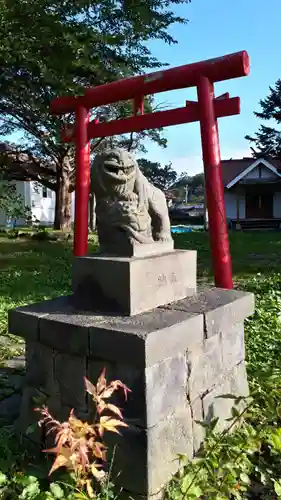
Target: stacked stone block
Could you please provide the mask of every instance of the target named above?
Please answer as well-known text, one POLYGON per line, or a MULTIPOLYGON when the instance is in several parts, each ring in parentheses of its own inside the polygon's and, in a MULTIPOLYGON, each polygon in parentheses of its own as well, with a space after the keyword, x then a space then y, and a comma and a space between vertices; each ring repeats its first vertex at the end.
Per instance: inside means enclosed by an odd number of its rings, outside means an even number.
MULTIPOLYGON (((201 427, 194 421, 211 419, 216 416, 220 417, 219 426, 223 427, 231 409, 232 400, 216 399, 219 394, 230 393, 246 396, 248 389, 245 368, 244 337, 244 319, 253 312, 253 296, 242 292, 217 289, 206 289, 193 296, 137 315, 133 317, 89 312, 75 308, 72 297, 63 297, 11 311, 9 317, 10 333, 25 337, 27 362, 26 383, 23 394, 20 423, 23 433, 35 417, 33 410, 33 396, 41 395, 50 411, 57 418, 65 419, 73 407, 79 417, 88 418, 92 412, 90 402, 84 391, 84 376, 95 383, 102 369, 106 367, 108 380, 120 379, 132 390, 126 403, 122 397, 116 401, 124 410, 125 419, 129 427, 122 432, 122 437, 108 435, 110 450, 118 443, 113 467, 117 480, 133 497, 139 495, 147 498, 161 492, 178 467, 176 455, 183 452, 192 458, 204 438, 201 427)), ((42 440, 42 436, 38 434, 37 439, 42 440)))

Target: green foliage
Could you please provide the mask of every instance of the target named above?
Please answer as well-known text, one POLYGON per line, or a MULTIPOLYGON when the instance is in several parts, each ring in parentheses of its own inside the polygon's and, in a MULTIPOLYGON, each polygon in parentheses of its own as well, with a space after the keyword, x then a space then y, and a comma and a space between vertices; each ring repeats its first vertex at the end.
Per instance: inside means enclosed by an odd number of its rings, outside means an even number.
MULTIPOLYGON (((35 471, 36 475, 32 475, 28 470, 23 472, 16 472, 11 469, 9 474, 0 473, 0 498, 10 500, 55 500, 59 499, 70 500, 78 499, 83 500, 89 500, 91 497, 80 491, 76 486, 74 479, 69 475, 64 474, 59 477, 57 481, 49 482, 47 478, 43 476, 40 469, 35 471)), ((115 497, 112 488, 113 485, 109 482, 103 490, 94 497, 98 500, 107 500, 115 497)), ((17 443, 16 438, 14 439, 17 443)))
POLYGON ((197 458, 192 463, 184 457, 180 457, 182 469, 168 488, 168 498, 172 500, 199 498, 222 500, 232 498, 253 498, 268 499, 274 492, 275 484, 279 479, 281 471, 281 421, 278 415, 278 405, 280 405, 280 393, 281 385, 276 385, 276 379, 268 380, 267 384, 268 393, 252 392, 251 399, 243 401, 243 409, 239 411, 241 404, 241 398, 238 406, 233 406, 232 416, 229 420, 229 425, 224 432, 216 432, 216 420, 208 424, 202 423, 206 430, 206 438, 197 458))
POLYGON ((204 172, 191 176, 184 173, 179 177, 173 186, 174 193, 180 200, 185 199, 186 188, 188 188, 188 201, 203 200, 204 194, 204 172))
POLYGON ((0 211, 4 212, 7 218, 12 223, 13 227, 18 219, 22 219, 26 222, 31 222, 32 218, 31 211, 29 207, 25 206, 23 197, 17 193, 16 186, 14 183, 3 180, 0 183, 0 211))
POLYGON ((246 321, 247 343, 247 369, 253 388, 259 385, 265 384, 267 376, 273 372, 281 375, 281 365, 280 361, 281 343, 281 317, 280 313, 281 305, 281 274, 276 272, 267 277, 260 273, 247 282, 243 281, 240 283, 240 287, 255 294, 255 298, 256 304, 254 317, 246 321))
POLYGON ((150 161, 144 158, 140 158, 142 159, 138 159, 138 163, 141 170, 147 179, 154 184, 154 185, 162 190, 166 190, 176 181, 177 177, 177 173, 173 169, 171 164, 165 165, 163 168, 159 163, 150 161))
POLYGON ((281 335, 280 307, 281 295, 281 275, 277 272, 269 277, 258 275, 249 280, 241 280, 238 288, 255 293, 256 303, 255 315, 246 322, 247 369, 252 397, 243 399, 228 395, 222 396, 233 400, 234 405, 227 429, 222 432, 216 432, 217 419, 209 424, 201 423, 206 431, 206 438, 196 460, 192 462, 181 456, 181 471, 169 486, 167 495, 170 500, 190 499, 195 498, 223 500, 228 499, 259 498, 265 500, 280 497, 281 453, 281 367, 280 359, 281 335))
MULTIPOLYGON (((21 350, 23 348, 19 344, 19 337, 7 337, 7 313, 8 309, 33 302, 71 293, 71 273, 72 243, 68 241, 58 241, 52 244, 30 240, 18 237, 15 241, 7 239, 7 233, 2 233, 0 237, 0 265, 1 269, 0 278, 0 336, 7 338, 7 343, 0 348, 0 360, 11 355, 17 344, 21 350)), ((271 276, 273 271, 278 272, 280 265, 281 254, 280 233, 257 232, 251 233, 244 233, 234 232, 229 234, 233 260, 233 267, 235 280, 249 278, 249 284, 261 269, 264 277, 271 276)), ((198 274, 200 282, 209 283, 212 277, 208 234, 204 232, 194 232, 184 234, 174 235, 176 248, 192 249, 196 248, 198 255, 198 274)), ((90 238, 90 252, 95 251, 97 243, 96 236, 90 238)), ((29 232, 25 231, 20 236, 29 232)), ((59 233, 53 232, 54 236, 59 233)))
MULTIPOLYGON (((172 500, 188 499, 188 494, 200 495, 218 499, 233 498, 272 500, 280 497, 281 457, 280 393, 281 385, 280 341, 281 337, 280 304, 281 277, 280 270, 281 246, 280 233, 230 233, 230 238, 235 280, 240 289, 255 293, 256 303, 255 314, 246 323, 247 368, 251 389, 252 400, 245 400, 248 410, 240 417, 241 407, 233 402, 235 408, 232 419, 229 423, 241 421, 242 425, 238 428, 234 424, 232 432, 218 433, 215 425, 207 428, 207 438, 198 460, 191 464, 181 457, 182 469, 181 473, 171 484, 167 496, 172 500), (237 484, 239 488, 232 489, 237 484)), ((12 307, 60 295, 67 295, 71 289, 71 271, 72 245, 67 242, 57 242, 52 245, 40 242, 19 240, 11 241, 0 234, 0 262, 1 266, 0 283, 1 292, 0 301, 0 328, 1 334, 7 335, 7 310, 12 307)), ((184 235, 176 235, 175 240, 176 248, 197 249, 199 254, 199 281, 210 280, 210 257, 208 235, 204 233, 189 233, 184 235)), ((12 471, 25 470, 22 464, 22 452, 17 442, 8 439, 2 428, 0 432, 0 471, 12 481, 12 471)), ((47 471, 42 480, 38 471, 30 470, 23 475, 37 477, 44 495, 50 494, 48 481, 46 484, 47 471)), ((10 348, 5 348, 6 355, 10 355, 15 339, 11 338, 10 348)), ((90 243, 90 252, 96 248, 96 240, 90 243)), ((67 491, 68 486, 54 481, 67 491)), ((69 478, 60 479, 66 485, 69 478)), ((17 490, 15 500, 23 490, 17 490)), ((5 352, 1 347, 1 356, 5 352)), ((0 477, 0 482, 6 478, 0 477)), ((53 498, 47 496, 40 498, 53 498)))
POLYGON ((113 381, 107 384, 104 370, 94 386, 85 378, 85 387, 93 402, 96 416, 92 424, 82 421, 75 417, 73 409, 70 413, 69 419, 65 422, 61 423, 53 419, 46 407, 35 409, 41 414, 42 418, 38 425, 45 427, 56 439, 56 446, 47 452, 55 454, 53 465, 49 463, 48 455, 34 456, 26 452, 26 446, 15 436, 13 427, 4 426, 0 427, 0 498, 4 500, 51 500, 60 499, 71 500, 75 499, 86 500, 93 498, 100 500, 114 500, 115 496, 110 476, 111 468, 109 463, 109 472, 104 471, 107 459, 107 449, 103 441, 105 432, 119 432, 119 427, 126 427, 120 409, 116 406, 108 402, 116 391, 123 390, 125 397, 130 390, 119 381, 113 381), (65 472, 60 472, 63 467, 65 472))
POLYGON ((247 135, 245 138, 255 145, 252 150, 255 157, 264 156, 271 156, 275 158, 281 159, 281 132, 280 128, 281 122, 281 79, 278 79, 274 86, 269 88, 269 95, 260 101, 261 111, 254 113, 256 117, 264 121, 268 121, 270 120, 275 121, 277 127, 261 125, 254 136, 247 135))
MULTIPOLYGON (((2 36, 0 51, 0 65, 2 69, 0 76, 0 134, 8 137, 15 132, 20 132, 20 145, 10 145, 1 154, 1 167, 19 178, 33 178, 58 193, 57 203, 62 205, 71 204, 71 199, 65 195, 74 189, 75 177, 73 147, 60 142, 60 130, 63 123, 73 122, 73 115, 63 118, 50 115, 50 100, 59 95, 80 95, 84 86, 96 86, 143 72, 150 68, 157 68, 162 65, 150 52, 147 42, 153 38, 170 44, 175 42, 168 29, 175 23, 186 23, 185 19, 173 13, 174 5, 189 3, 190 0, 142 0, 136 3, 126 0, 77 1, 45 0, 1 0, 0 5, 0 29, 2 36)), ((123 145, 131 149, 142 148, 143 139, 148 137, 165 147, 166 142, 158 130, 109 139, 106 142, 123 145)), ((95 109, 95 116, 101 121, 125 117, 132 114, 132 102, 121 102, 116 104, 95 109)), ((56 229, 67 224, 64 207, 57 211, 56 229)), ((153 97, 148 97, 145 102, 146 111, 153 109, 153 97)), ((92 141, 96 152, 102 140, 92 141)))
MULTIPOLYGON (((56 446, 44 451, 55 455, 55 459, 50 470, 49 475, 62 468, 67 470, 74 482, 74 498, 95 498, 109 489, 110 481, 110 472, 104 471, 108 460, 107 449, 104 440, 105 431, 121 434, 119 427, 129 427, 123 420, 121 410, 116 406, 108 402, 116 391, 121 390, 124 394, 126 400, 129 390, 121 381, 117 380, 107 383, 104 368, 95 386, 85 378, 85 390, 89 394, 94 407, 92 421, 83 421, 75 416, 74 410, 71 410, 68 420, 60 423, 51 416, 47 407, 36 408, 35 411, 39 412, 42 418, 39 422, 39 426, 44 427, 47 432, 53 436, 56 446)), ((58 488, 54 483, 52 492, 58 488)))
POLYGON ((42 227, 39 227, 38 230, 33 233, 31 237, 33 240, 40 241, 56 241, 58 238, 58 236, 54 234, 46 228, 42 227))

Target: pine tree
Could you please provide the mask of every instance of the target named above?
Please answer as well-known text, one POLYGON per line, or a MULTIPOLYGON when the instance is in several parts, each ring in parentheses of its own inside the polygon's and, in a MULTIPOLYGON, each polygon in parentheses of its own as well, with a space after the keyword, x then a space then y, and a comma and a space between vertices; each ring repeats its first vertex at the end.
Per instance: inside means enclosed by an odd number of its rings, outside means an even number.
POLYGON ((272 127, 261 124, 254 137, 247 135, 245 138, 255 145, 251 149, 255 157, 262 157, 269 156, 281 160, 281 131, 280 127, 281 123, 281 79, 278 79, 274 87, 270 87, 270 91, 268 97, 260 101, 261 111, 254 113, 257 118, 267 121, 272 121, 272 127), (275 128, 273 125, 275 121, 275 128))

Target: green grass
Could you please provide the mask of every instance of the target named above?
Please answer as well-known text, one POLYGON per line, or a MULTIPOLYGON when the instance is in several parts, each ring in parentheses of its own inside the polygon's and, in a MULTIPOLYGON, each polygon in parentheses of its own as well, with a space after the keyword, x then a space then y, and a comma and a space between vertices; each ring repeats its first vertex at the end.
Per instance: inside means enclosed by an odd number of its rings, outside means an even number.
MULTIPOLYGON (((18 239, 13 240, 1 235, 0 240, 0 334, 2 358, 12 355, 18 351, 19 339, 8 337, 3 345, 3 336, 7 336, 7 313, 10 308, 42 300, 69 293, 71 289, 72 242, 53 242, 18 239)), ((281 260, 281 233, 258 232, 252 233, 237 233, 230 233, 231 252, 233 259, 233 267, 234 277, 236 281, 254 276, 261 271, 265 276, 279 268, 281 260)), ((212 276, 208 234, 200 232, 175 235, 176 248, 196 249, 198 253, 198 274, 199 280, 212 281, 212 276)), ((90 252, 97 246, 93 237, 90 242, 90 252)))
MULTIPOLYGON (((230 235, 230 244, 233 266, 233 272, 234 280, 239 281, 243 278, 250 277, 262 271, 266 275, 270 274, 272 271, 280 269, 281 259, 281 233, 275 232, 249 232, 245 233, 237 232, 232 232, 230 235)), ((208 234, 204 232, 192 232, 194 233, 179 234, 176 238, 176 244, 178 248, 192 249, 196 249, 198 253, 198 278, 206 276, 210 278, 212 276, 208 234)))
MULTIPOLYGON (((235 286, 255 293, 256 303, 256 311, 253 317, 246 321, 247 370, 254 400, 254 409, 246 426, 242 426, 240 432, 224 436, 215 454, 210 455, 215 437, 211 435, 203 460, 200 475, 196 475, 195 487, 210 488, 210 493, 203 498, 222 500, 235 497, 228 493, 233 491, 232 482, 241 482, 241 476, 246 481, 244 493, 237 491, 235 498, 253 499, 258 498, 265 500, 281 498, 281 407, 280 397, 281 363, 281 276, 280 272, 281 252, 281 233, 260 232, 246 233, 230 233, 230 238, 235 286), (236 448, 238 452, 240 462, 237 466, 236 448), (278 377, 277 381, 270 378, 273 373, 278 377), (216 489, 220 491, 215 496, 211 491, 216 489), (255 433, 254 441, 248 433, 255 433), (279 487, 280 495, 275 494, 279 487), (259 492, 256 497, 256 486, 259 492), (223 487, 227 493, 222 493, 223 487)), ((18 341, 7 334, 7 313, 9 309, 17 306, 69 293, 71 288, 72 242, 38 242, 22 239, 10 240, 0 236, 0 333, 2 360, 20 351, 23 346, 18 341), (5 345, 2 339, 7 339, 5 345)), ((198 280, 212 282, 208 234, 201 232, 175 235, 176 248, 196 249, 198 253, 198 280)), ((169 500, 180 500, 198 497, 180 494, 196 470, 192 465, 186 469, 185 474, 179 482, 172 483, 169 500)), ((97 248, 94 238, 90 243, 90 252, 97 248)), ((0 437, 0 451, 5 438, 0 437)), ((47 496, 41 498, 54 498, 47 496)))
MULTIPOLYGON (((8 310, 15 307, 69 293, 71 289, 72 242, 38 242, 30 240, 20 239, 11 240, 5 237, 0 237, 0 334, 1 348, 0 361, 15 354, 21 350, 19 345, 20 341, 17 337, 8 336, 6 343, 4 339, 8 334, 7 316, 8 310)), ((94 250, 95 246, 95 242, 90 242, 90 249, 94 250)))

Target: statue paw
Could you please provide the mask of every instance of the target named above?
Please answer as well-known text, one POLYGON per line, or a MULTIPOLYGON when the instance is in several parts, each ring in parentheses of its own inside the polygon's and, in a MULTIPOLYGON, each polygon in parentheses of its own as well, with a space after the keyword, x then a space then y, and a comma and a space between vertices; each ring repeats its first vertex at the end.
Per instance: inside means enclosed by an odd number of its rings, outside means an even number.
POLYGON ((173 239, 172 238, 171 234, 156 234, 155 237, 155 241, 165 243, 169 242, 173 239))

